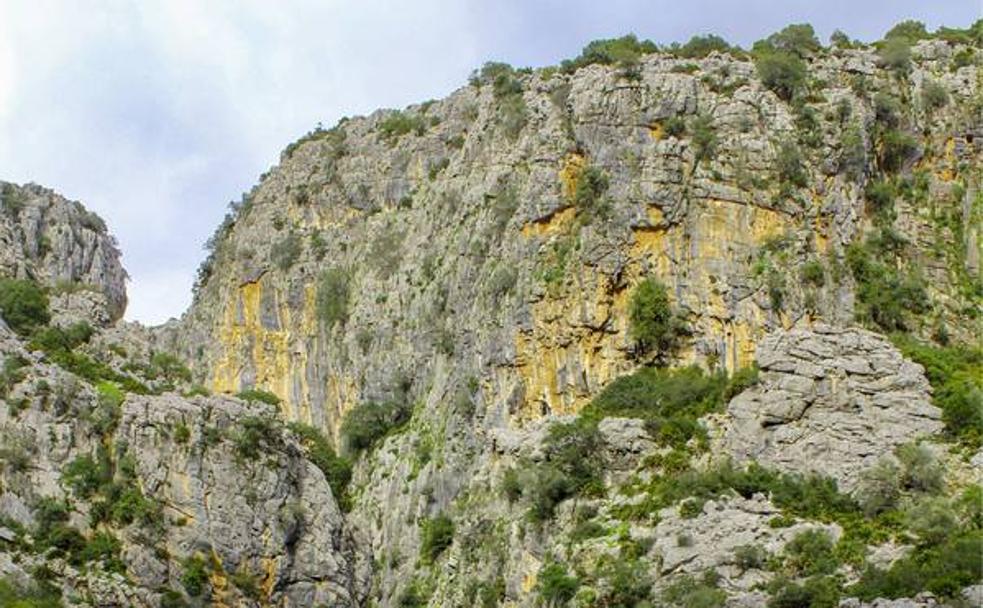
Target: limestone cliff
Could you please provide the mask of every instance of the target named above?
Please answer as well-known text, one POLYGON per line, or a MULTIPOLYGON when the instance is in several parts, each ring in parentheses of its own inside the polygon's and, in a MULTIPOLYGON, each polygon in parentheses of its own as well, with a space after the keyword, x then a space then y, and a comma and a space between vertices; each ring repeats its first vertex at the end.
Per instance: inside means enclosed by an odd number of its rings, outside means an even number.
POLYGON ((219 226, 199 273, 193 306, 179 321, 152 329, 125 323, 83 331, 77 319, 109 326, 125 305, 122 270, 110 236, 84 209, 37 187, 4 186, 0 274, 38 280, 52 297, 53 322, 17 335, 0 323, 0 434, 0 579, 90 606, 830 606, 885 606, 888 597, 919 607, 979 599, 981 390, 979 231, 983 200, 983 79, 974 29, 897 43, 811 45, 794 26, 751 54, 733 48, 700 53, 619 39, 631 52, 589 54, 560 68, 522 70, 489 63, 449 97, 318 128, 291 145, 219 226), (634 311, 643 285, 663 294, 674 338, 653 349, 638 337, 634 311), (109 308, 63 305, 60 293, 102 293, 109 308), (65 289, 61 280, 97 287, 65 289))

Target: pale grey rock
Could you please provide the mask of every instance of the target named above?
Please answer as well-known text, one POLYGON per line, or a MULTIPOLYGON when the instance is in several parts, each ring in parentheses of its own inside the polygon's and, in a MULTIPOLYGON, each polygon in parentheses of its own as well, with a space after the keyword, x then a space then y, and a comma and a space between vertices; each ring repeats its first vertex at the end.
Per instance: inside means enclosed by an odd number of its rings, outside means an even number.
POLYGON ((759 384, 731 400, 718 434, 720 450, 740 461, 751 459, 782 470, 803 473, 815 472, 835 478, 844 490, 853 490, 862 471, 898 446, 942 430, 940 411, 931 404, 930 388, 919 365, 907 361, 885 338, 861 329, 820 327, 813 330, 801 328, 771 333, 758 345, 757 358, 761 370, 759 384), (782 370, 804 370, 805 374, 775 370, 776 365, 782 370))

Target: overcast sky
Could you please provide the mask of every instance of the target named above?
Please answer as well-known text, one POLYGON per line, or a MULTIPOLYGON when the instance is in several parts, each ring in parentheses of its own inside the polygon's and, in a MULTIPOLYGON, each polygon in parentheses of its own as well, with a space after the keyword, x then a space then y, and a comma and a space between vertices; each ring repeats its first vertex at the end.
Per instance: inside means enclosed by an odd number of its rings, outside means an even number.
POLYGON ((589 40, 632 32, 660 43, 684 41, 694 34, 715 33, 744 46, 792 22, 811 22, 824 40, 837 27, 857 39, 876 40, 896 21, 915 17, 933 28, 941 24, 964 27, 983 15, 983 0, 603 0, 374 1, 236 0, 85 1, 0 0, 0 180, 41 183, 101 213, 119 240, 131 278, 128 318, 155 324, 182 313, 188 305, 195 269, 204 256, 202 246, 224 214, 228 201, 240 198, 277 159, 282 148, 320 122, 329 127, 342 116, 368 113, 379 107, 397 107, 444 95, 465 83, 470 70, 488 60, 503 60, 518 66, 545 66, 576 55, 589 40))

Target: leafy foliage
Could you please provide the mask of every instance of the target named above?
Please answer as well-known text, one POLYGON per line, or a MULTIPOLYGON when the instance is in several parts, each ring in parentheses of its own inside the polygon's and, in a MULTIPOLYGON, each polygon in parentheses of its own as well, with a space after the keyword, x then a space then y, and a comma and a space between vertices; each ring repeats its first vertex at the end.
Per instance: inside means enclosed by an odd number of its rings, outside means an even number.
POLYGON ((619 38, 595 40, 586 45, 580 55, 572 60, 566 60, 561 63, 561 69, 565 72, 572 73, 581 68, 593 64, 610 65, 614 64, 630 72, 639 62, 642 56, 655 52, 657 48, 655 44, 648 40, 639 40, 633 33, 619 38))
POLYGON ((345 446, 348 450, 356 452, 369 449, 379 440, 409 422, 412 413, 409 405, 396 401, 387 401, 383 402, 368 402, 357 405, 344 416, 340 431, 345 446))
POLYGON ((282 271, 287 271, 292 267, 299 257, 302 251, 302 245, 301 238, 292 231, 273 245, 271 249, 271 261, 282 271))
POLYGON ((386 116, 379 124, 378 128, 380 133, 385 140, 392 142, 406 134, 413 133, 419 136, 425 132, 426 127, 426 123, 423 117, 418 115, 396 110, 386 116))
POLYGON ((347 320, 350 297, 350 280, 348 274, 344 270, 337 268, 330 268, 322 272, 318 279, 316 299, 317 314, 319 319, 329 327, 337 323, 343 323, 347 320))
POLYGON ((265 390, 255 388, 251 388, 238 392, 237 397, 245 401, 254 402, 261 402, 276 407, 280 406, 281 399, 273 393, 265 390))
POLYGON ((298 422, 289 424, 289 429, 299 437, 306 451, 308 457, 324 474, 332 490, 333 496, 343 510, 349 510, 351 501, 348 491, 348 487, 352 474, 352 464, 348 459, 338 456, 329 441, 320 430, 312 426, 298 422))
POLYGON ((868 239, 863 244, 851 244, 847 250, 846 261, 857 284, 856 294, 858 302, 856 313, 858 320, 873 324, 887 332, 910 329, 910 315, 926 313, 929 307, 927 294, 922 281, 912 272, 902 271, 898 259, 898 251, 903 242, 899 242, 897 235, 889 230, 882 230, 880 234, 868 239))
POLYGON ((573 196, 575 206, 587 221, 597 218, 602 219, 608 215, 608 208, 604 195, 609 186, 609 179, 603 171, 596 167, 590 166, 579 173, 576 180, 573 196))
POLYGON ((983 444, 983 387, 980 382, 983 377, 983 350, 977 347, 961 346, 935 347, 905 335, 894 335, 893 341, 903 354, 923 366, 927 377, 933 388, 933 403, 942 410, 946 433, 951 438, 973 450, 978 450, 983 444))
POLYGON ((682 58, 693 59, 703 58, 714 52, 719 52, 724 53, 737 51, 737 47, 733 47, 724 39, 716 35, 710 34, 708 35, 695 35, 685 44, 671 47, 670 52, 677 56, 682 58))
POLYGON ((12 330, 23 336, 29 335, 38 327, 47 323, 50 319, 47 296, 42 288, 32 281, 16 279, 6 279, 0 278, 0 316, 12 330))
POLYGON ((678 347, 681 339, 687 332, 685 324, 672 308, 666 287, 656 279, 646 278, 633 291, 629 305, 629 335, 643 353, 655 352, 671 355, 678 347))
POLYGON ((421 525, 421 543, 420 554, 425 564, 432 564, 453 542, 455 527, 453 522, 446 514, 440 514, 435 517, 424 520, 421 525))
POLYGON ((569 575, 566 566, 553 560, 544 564, 538 573, 536 585, 539 596, 546 605, 553 606, 563 605, 574 597, 580 585, 579 578, 569 575))

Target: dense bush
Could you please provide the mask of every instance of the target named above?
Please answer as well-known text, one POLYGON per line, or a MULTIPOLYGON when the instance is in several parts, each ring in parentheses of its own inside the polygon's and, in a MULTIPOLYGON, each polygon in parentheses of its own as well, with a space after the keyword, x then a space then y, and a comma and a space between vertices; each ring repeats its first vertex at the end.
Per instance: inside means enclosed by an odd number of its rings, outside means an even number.
POLYGON ((834 541, 825 530, 817 529, 809 529, 798 534, 787 543, 784 548, 785 564, 795 576, 809 576, 819 574, 831 574, 839 564, 834 552, 834 541))
POLYGON ((688 575, 680 577, 663 591, 662 598, 669 605, 684 608, 719 608, 725 605, 727 593, 718 588, 716 578, 712 571, 708 570, 706 575, 700 580, 688 575))
POLYGON ((729 398, 757 381, 753 369, 736 374, 730 381, 724 373, 707 375, 697 366, 676 369, 643 368, 630 375, 620 377, 605 387, 582 412, 584 416, 600 418, 610 416, 633 417, 645 420, 647 427, 662 444, 682 447, 692 438, 703 440, 705 432, 697 419, 708 413, 720 410, 729 398))
POLYGON ((377 441, 409 422, 412 413, 411 409, 407 404, 395 401, 368 402, 357 405, 344 415, 340 431, 346 450, 357 452, 371 448, 377 441))
POLYGON ((182 572, 180 579, 182 585, 189 595, 193 597, 198 597, 204 593, 210 575, 208 563, 204 558, 197 554, 186 558, 181 562, 182 568, 182 572))
POLYGON ((675 45, 669 48, 671 53, 681 58, 694 59, 703 58, 714 52, 718 52, 725 53, 738 51, 737 47, 732 47, 726 40, 716 35, 711 34, 703 36, 698 35, 694 36, 686 43, 682 45, 675 45))
POLYGON ((904 355, 923 366, 927 377, 933 388, 933 403, 941 409, 947 436, 974 450, 978 450, 983 443, 983 387, 980 380, 983 376, 983 350, 977 347, 958 346, 934 347, 907 336, 897 335, 892 338, 904 355))
POLYGON ((326 326, 330 327, 337 323, 343 323, 347 320, 350 297, 350 279, 346 272, 338 268, 333 268, 322 271, 318 280, 316 299, 317 316, 326 326))
POLYGON ((756 49, 754 61, 757 73, 763 85, 775 93, 781 100, 790 101, 799 93, 805 85, 806 77, 806 67, 803 61, 794 54, 770 48, 756 49))
POLYGON ((781 577, 777 578, 769 585, 770 597, 767 608, 835 608, 839 605, 840 593, 839 585, 835 578, 828 576, 814 576, 800 584, 781 577))
POLYGON ((810 24, 804 23, 802 24, 790 24, 783 29, 770 35, 765 41, 756 43, 756 50, 764 47, 794 55, 801 58, 811 57, 823 48, 815 34, 814 28, 810 24))
POLYGON ((536 586, 540 599, 548 606, 561 606, 573 598, 581 583, 576 576, 569 575, 566 566, 554 561, 549 561, 543 565, 538 574, 536 586))
POLYGON ((348 487, 352 474, 352 464, 348 459, 338 456, 329 441, 320 430, 312 426, 297 421, 289 425, 290 430, 296 434, 305 448, 308 458, 322 471, 332 490, 332 494, 344 512, 350 508, 350 497, 348 493, 348 487))
POLYGON ((586 222, 596 219, 603 219, 609 214, 608 203, 603 197, 609 186, 609 178, 603 171, 598 168, 592 166, 586 168, 578 174, 575 184, 573 195, 573 203, 586 222))
POLYGON ((444 514, 440 514, 433 518, 425 519, 421 524, 421 539, 420 556, 425 564, 433 564, 436 560, 453 542, 455 527, 453 521, 444 514))
POLYGON ((22 586, 12 579, 2 578, 0 582, 0 606, 11 608, 62 608, 63 605, 59 591, 53 587, 49 588, 45 586, 22 586))
POLYGON ((701 114, 694 119, 690 125, 695 157, 698 162, 704 159, 712 158, 715 155, 718 141, 715 126, 712 117, 708 114, 701 114))
POLYGON ((657 48, 655 44, 648 40, 639 41, 635 35, 630 34, 619 38, 595 40, 586 45, 580 55, 572 60, 564 60, 561 64, 561 69, 566 72, 571 73, 582 67, 593 64, 609 65, 614 64, 626 69, 634 68, 644 55, 655 52, 657 48))
POLYGON ((424 134, 426 127, 426 123, 423 117, 417 115, 395 110, 384 118, 379 124, 378 129, 384 139, 391 142, 402 136, 412 132, 419 136, 424 134))
POLYGON ((255 388, 251 388, 239 392, 236 396, 240 399, 250 402, 261 402, 276 407, 280 406, 281 399, 273 393, 265 390, 255 388))
POLYGON ((236 455, 239 460, 246 462, 253 462, 268 450, 261 450, 264 446, 270 448, 279 444, 280 436, 276 423, 272 419, 262 416, 249 416, 240 420, 238 427, 231 437, 236 455))
POLYGON ((909 329, 911 315, 923 314, 929 309, 928 296, 922 280, 912 273, 901 271, 898 267, 894 238, 888 231, 861 244, 855 243, 847 247, 846 262, 856 282, 857 305, 855 313, 859 321, 873 324, 887 332, 909 329))
POLYGON ((7 279, 0 278, 0 316, 12 330, 23 336, 31 334, 36 328, 49 322, 48 299, 43 289, 34 282, 29 280, 7 279))
POLYGON ((671 307, 667 288, 655 278, 645 278, 633 291, 629 304, 629 336, 643 353, 655 352, 661 355, 672 355, 687 332, 686 325, 671 307))
POLYGON ((807 175, 800 150, 794 142, 788 141, 783 141, 779 146, 775 160, 775 169, 779 180, 782 185, 786 187, 803 187, 807 185, 807 175))
POLYGON ((922 104, 926 111, 931 112, 945 106, 948 101, 948 94, 944 86, 935 81, 927 80, 923 82, 921 89, 921 96, 922 104))

